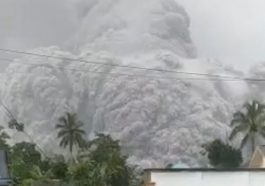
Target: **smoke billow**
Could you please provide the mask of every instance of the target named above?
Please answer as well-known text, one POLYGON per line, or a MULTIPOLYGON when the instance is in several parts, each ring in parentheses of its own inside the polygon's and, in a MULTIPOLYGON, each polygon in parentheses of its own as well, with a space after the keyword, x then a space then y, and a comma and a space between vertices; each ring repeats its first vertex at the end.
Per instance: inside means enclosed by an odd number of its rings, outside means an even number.
MULTIPOLYGON (((66 43, 78 54, 63 51, 58 47, 51 47, 35 48, 32 52, 63 57, 84 59, 88 61, 108 63, 112 66, 106 66, 80 62, 30 56, 21 56, 11 64, 2 75, 0 84, 1 88, 1 98, 4 102, 20 120, 26 123, 26 130, 34 136, 36 140, 52 152, 58 146, 54 129, 58 118, 67 111, 72 112, 77 112, 81 120, 85 122, 85 129, 89 136, 96 132, 109 132, 116 138, 120 139, 125 151, 130 155, 130 161, 136 162, 145 167, 160 166, 179 161, 184 162, 192 166, 204 164, 199 152, 202 144, 217 137, 224 138, 229 130, 228 124, 235 107, 241 100, 232 99, 228 87, 234 85, 227 82, 199 80, 195 75, 191 81, 184 75, 161 73, 144 70, 116 67, 115 64, 122 64, 180 71, 192 71, 197 70, 201 72, 235 75, 239 73, 227 69, 218 63, 202 59, 196 59, 196 52, 189 34, 189 19, 184 9, 173 0, 110 0, 80 1, 66 1, 70 4, 59 8, 62 9, 70 8, 72 17, 67 20, 69 13, 61 24, 66 24, 73 19, 73 27, 59 37, 65 38, 66 43)), ((58 27, 40 25, 44 28, 42 35, 46 31, 48 36, 52 29, 62 32, 57 24, 64 15, 62 11, 58 18, 54 17, 53 23, 58 27)), ((31 28, 24 28, 25 33, 31 28)), ((59 10, 54 10, 57 16, 59 10)), ((243 81, 242 87, 247 86, 243 81)), ((59 4, 59 0, 52 2, 59 4)), ((52 12, 48 17, 52 18, 52 12)), ((39 45, 44 44, 40 40, 39 45)), ((5 119, 3 113, 1 118, 5 119)))

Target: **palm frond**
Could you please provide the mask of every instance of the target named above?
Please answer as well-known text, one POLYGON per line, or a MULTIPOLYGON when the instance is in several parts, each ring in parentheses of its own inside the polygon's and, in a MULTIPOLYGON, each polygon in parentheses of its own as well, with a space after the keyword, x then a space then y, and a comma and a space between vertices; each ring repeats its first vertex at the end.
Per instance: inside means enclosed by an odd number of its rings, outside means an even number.
POLYGON ((65 128, 65 125, 63 124, 56 124, 55 128, 58 129, 65 128))
POLYGON ((262 130, 263 127, 265 127, 265 114, 263 113, 259 115, 255 118, 255 123, 257 128, 262 130))
POLYGON ((244 138, 242 139, 241 146, 242 147, 246 144, 252 135, 260 134, 261 135, 265 138, 265 105, 255 100, 253 100, 253 101, 245 103, 242 108, 242 110, 235 113, 231 122, 231 126, 233 129, 231 133, 229 138, 230 140, 234 138, 237 134, 241 133, 245 134, 244 138))
POLYGON ((244 113, 240 111, 238 112, 236 112, 233 116, 233 118, 230 125, 233 127, 234 126, 240 123, 246 123, 247 121, 247 119, 244 113))
POLYGON ((62 129, 64 130, 59 131, 57 135, 58 138, 62 137, 68 134, 69 131, 67 130, 62 129))
POLYGON ((69 143, 68 139, 66 138, 62 138, 62 139, 59 144, 61 147, 66 148, 66 147, 69 143))
POLYGON ((230 140, 234 139, 236 135, 238 135, 240 133, 244 132, 250 128, 250 126, 245 124, 241 124, 241 125, 236 126, 238 127, 233 128, 233 129, 229 137, 230 140))
POLYGON ((59 118, 59 124, 56 125, 56 128, 60 130, 59 131, 57 135, 58 138, 61 138, 61 140, 59 145, 65 148, 68 146, 70 151, 72 152, 73 146, 76 146, 81 147, 85 142, 84 138, 83 137, 87 133, 81 128, 85 125, 80 121, 79 121, 76 114, 74 113, 69 113, 69 112, 65 114, 65 116, 59 118))
POLYGON ((260 134, 264 139, 265 137, 265 130, 263 130, 259 132, 259 136, 260 134))
POLYGON ((243 148, 243 146, 245 146, 248 141, 250 137, 250 133, 247 133, 242 140, 241 143, 240 147, 243 148))
POLYGON ((265 105, 259 102, 256 102, 257 106, 258 104, 257 108, 257 112, 260 113, 264 112, 265 108, 265 105))
POLYGON ((83 135, 87 134, 86 133, 84 130, 77 128, 78 129, 73 129, 73 132, 76 133, 83 135))
POLYGON ((67 125, 68 121, 65 117, 60 117, 58 120, 61 124, 66 125, 67 125))

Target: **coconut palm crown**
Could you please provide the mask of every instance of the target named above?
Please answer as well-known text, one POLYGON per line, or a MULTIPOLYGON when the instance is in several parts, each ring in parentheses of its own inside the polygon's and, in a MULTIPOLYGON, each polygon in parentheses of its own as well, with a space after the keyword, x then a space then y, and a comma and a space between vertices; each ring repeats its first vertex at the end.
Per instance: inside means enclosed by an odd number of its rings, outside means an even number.
POLYGON ((244 105, 241 111, 236 112, 233 116, 233 118, 231 122, 231 127, 233 128, 231 133, 229 139, 232 140, 239 134, 243 134, 243 138, 241 142, 241 148, 243 148, 246 144, 250 142, 252 152, 254 152, 257 136, 261 136, 265 138, 265 105, 259 102, 254 100, 254 101, 246 103, 244 105))
POLYGON ((56 129, 60 130, 58 132, 57 138, 61 139, 59 145, 64 148, 70 147, 69 148, 69 150, 72 154, 74 146, 75 147, 82 147, 85 143, 84 137, 86 133, 82 128, 85 125, 80 121, 78 120, 77 115, 78 114, 67 112, 65 115, 59 118, 59 122, 56 126, 56 129))

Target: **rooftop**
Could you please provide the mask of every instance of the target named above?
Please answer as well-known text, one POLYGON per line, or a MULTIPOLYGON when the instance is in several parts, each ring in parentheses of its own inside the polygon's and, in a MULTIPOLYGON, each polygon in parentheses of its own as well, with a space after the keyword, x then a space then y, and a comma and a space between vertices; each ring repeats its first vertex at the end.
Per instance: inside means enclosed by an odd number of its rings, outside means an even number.
POLYGON ((265 172, 265 168, 233 168, 229 169, 229 168, 224 169, 216 168, 176 168, 178 169, 170 168, 165 168, 167 169, 159 168, 152 168, 150 169, 146 169, 143 171, 148 172, 265 172))

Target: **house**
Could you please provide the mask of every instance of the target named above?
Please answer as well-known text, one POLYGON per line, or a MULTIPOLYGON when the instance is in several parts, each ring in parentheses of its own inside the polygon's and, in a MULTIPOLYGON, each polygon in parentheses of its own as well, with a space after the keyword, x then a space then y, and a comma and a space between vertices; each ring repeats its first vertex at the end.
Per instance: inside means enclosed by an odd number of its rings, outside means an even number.
POLYGON ((255 168, 251 169, 247 168, 243 169, 238 169, 145 169, 145 186, 265 186, 265 169, 259 168, 255 168))
POLYGON ((203 168, 191 169, 181 165, 181 166, 185 168, 178 168, 178 165, 174 167, 167 169, 146 169, 145 171, 144 178, 145 186, 265 186, 265 146, 257 146, 253 154, 249 163, 249 168, 225 169, 216 169, 212 168, 208 169, 203 168))
POLYGON ((265 147, 264 145, 262 146, 257 146, 252 156, 249 164, 249 168, 265 168, 265 147))

